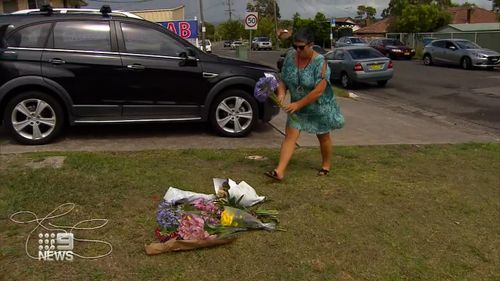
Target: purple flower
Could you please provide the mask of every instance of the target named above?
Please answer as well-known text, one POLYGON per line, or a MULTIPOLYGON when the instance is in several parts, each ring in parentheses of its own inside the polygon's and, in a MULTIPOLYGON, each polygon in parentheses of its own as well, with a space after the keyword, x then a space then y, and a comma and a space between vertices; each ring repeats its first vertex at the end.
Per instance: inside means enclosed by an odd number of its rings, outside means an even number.
POLYGON ((198 240, 211 239, 215 237, 210 235, 208 232, 204 230, 204 226, 205 222, 202 218, 193 214, 184 214, 181 219, 181 221, 178 229, 178 233, 181 238, 185 240, 198 240))
POLYGON ((172 230, 177 228, 179 224, 179 221, 181 217, 181 211, 179 206, 175 206, 167 201, 163 200, 159 205, 157 213, 157 222, 159 226, 166 230, 172 230))
POLYGON ((254 91, 254 95, 256 99, 260 102, 264 102, 268 99, 270 95, 274 95, 274 93, 278 86, 278 81, 273 77, 261 77, 256 84, 254 91))

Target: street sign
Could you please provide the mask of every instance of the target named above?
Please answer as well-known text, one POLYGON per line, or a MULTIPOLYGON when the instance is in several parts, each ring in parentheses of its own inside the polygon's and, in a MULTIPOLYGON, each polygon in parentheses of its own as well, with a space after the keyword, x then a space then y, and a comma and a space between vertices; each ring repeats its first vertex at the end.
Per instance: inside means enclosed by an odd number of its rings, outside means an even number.
POLYGON ((257 30, 258 22, 258 13, 256 12, 247 12, 244 20, 245 30, 257 30))
POLYGON ((331 21, 331 27, 335 27, 336 23, 336 22, 335 18, 332 18, 331 21))

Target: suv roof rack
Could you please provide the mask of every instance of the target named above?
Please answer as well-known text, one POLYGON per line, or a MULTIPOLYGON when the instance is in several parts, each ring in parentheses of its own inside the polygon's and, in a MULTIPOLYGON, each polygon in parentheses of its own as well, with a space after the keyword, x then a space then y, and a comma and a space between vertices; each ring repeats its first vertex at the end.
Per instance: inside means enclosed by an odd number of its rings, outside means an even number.
POLYGON ((108 5, 104 5, 100 8, 99 12, 100 11, 102 15, 108 17, 112 12, 111 7, 108 5))
POLYGON ((53 13, 53 9, 51 5, 49 4, 44 4, 40 9, 40 13, 44 14, 48 16, 52 15, 53 13))

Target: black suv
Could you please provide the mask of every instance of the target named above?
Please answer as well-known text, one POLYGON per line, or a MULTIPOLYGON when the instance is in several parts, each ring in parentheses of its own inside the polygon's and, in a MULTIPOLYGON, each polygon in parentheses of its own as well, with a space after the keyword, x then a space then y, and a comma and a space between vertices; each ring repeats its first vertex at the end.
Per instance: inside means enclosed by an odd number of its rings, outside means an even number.
POLYGON ((111 14, 111 9, 101 9, 102 15, 84 14, 57 14, 46 8, 37 14, 0 16, 0 116, 5 127, 18 142, 25 144, 42 144, 50 142, 66 125, 83 124, 185 121, 209 121, 217 133, 223 136, 238 137, 247 135, 258 120, 268 121, 278 113, 278 108, 270 103, 259 104, 252 95, 256 81, 267 72, 272 73, 273 69, 265 66, 216 56, 205 53, 160 25, 143 20, 111 14))

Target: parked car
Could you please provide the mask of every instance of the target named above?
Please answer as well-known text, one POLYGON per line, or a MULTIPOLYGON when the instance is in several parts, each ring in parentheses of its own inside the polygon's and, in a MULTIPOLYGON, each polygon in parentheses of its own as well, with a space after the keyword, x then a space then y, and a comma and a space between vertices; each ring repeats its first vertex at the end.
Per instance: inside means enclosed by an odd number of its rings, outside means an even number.
POLYGON ((368 46, 368 43, 363 39, 358 37, 352 36, 345 36, 340 38, 336 41, 335 46, 335 47, 340 48, 338 47, 353 46, 368 46))
POLYGON ((272 50, 272 45, 271 40, 267 37, 256 37, 252 40, 251 49, 254 50, 260 50, 264 49, 268 50, 272 50))
MULTIPOLYGON (((277 67, 279 71, 281 71, 284 60, 286 56, 289 52, 294 51, 294 49, 292 48, 288 48, 284 53, 280 54, 280 56, 277 62, 277 67)), ((318 45, 313 45, 313 50, 322 55, 324 55, 328 52, 325 49, 318 45)))
MULTIPOLYGON (((205 49, 207 53, 212 53, 212 45, 209 39, 205 39, 205 49)), ((202 40, 199 40, 198 43, 198 48, 201 50, 203 50, 202 44, 202 40)))
POLYGON ((381 53, 374 49, 369 47, 345 47, 336 49, 325 56, 331 69, 331 74, 330 79, 333 81, 340 80, 342 87, 347 88, 351 87, 358 82, 375 82, 380 86, 385 86, 389 80, 393 77, 393 64, 392 60, 386 57, 381 53))
POLYGON ((432 42, 432 41, 437 40, 438 40, 437 38, 429 37, 423 37, 421 41, 422 41, 423 46, 425 46, 432 42))
POLYGON ((275 75, 273 69, 266 66, 207 54, 162 26, 145 20, 121 16, 109 17, 110 9, 100 15, 90 14, 71 14, 49 13, 0 16, 0 120, 13 138, 22 144, 40 144, 49 143, 61 132, 65 125, 194 121, 205 121, 210 123, 215 131, 222 136, 239 137, 248 135, 258 120, 269 121, 280 109, 270 103, 258 103, 252 94, 256 81, 267 73, 275 75))
POLYGON ((500 66, 500 53, 489 49, 485 49, 470 41, 462 39, 447 39, 443 40, 436 40, 424 47, 423 56, 424 65, 441 64, 459 65, 464 69, 469 69, 476 67, 491 69, 497 66, 500 66))
POLYGON ((376 39, 370 42, 369 46, 373 47, 383 54, 393 59, 397 58, 401 58, 410 59, 415 55, 415 49, 408 47, 400 41, 396 39, 385 38, 383 39, 376 39))
POLYGON ((224 40, 223 46, 224 48, 229 47, 231 47, 232 40, 226 40, 225 42, 224 40))
POLYGON ((236 49, 237 47, 242 45, 243 44, 242 41, 238 40, 236 40, 232 42, 230 46, 231 49, 236 49))

